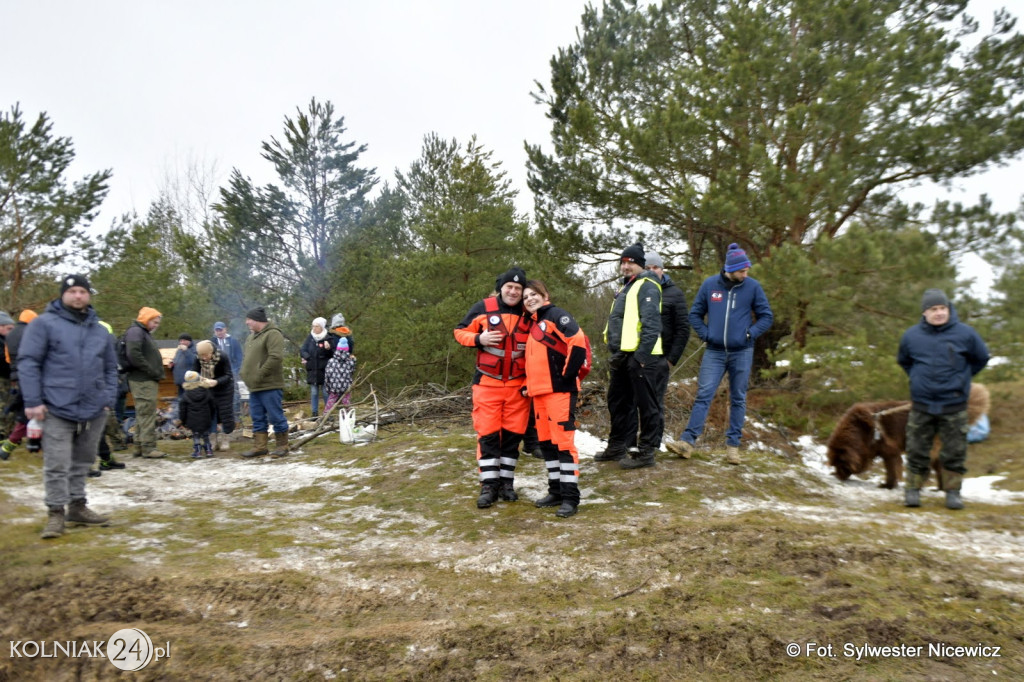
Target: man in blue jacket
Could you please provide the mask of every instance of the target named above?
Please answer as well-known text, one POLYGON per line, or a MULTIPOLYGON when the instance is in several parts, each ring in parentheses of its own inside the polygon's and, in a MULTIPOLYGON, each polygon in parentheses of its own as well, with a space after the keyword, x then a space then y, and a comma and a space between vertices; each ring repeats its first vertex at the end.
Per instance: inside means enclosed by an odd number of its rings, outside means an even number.
POLYGON ((947 296, 940 289, 927 289, 922 298, 922 320, 905 332, 900 342, 897 361, 909 376, 912 405, 906 429, 907 473, 905 487, 905 507, 920 507, 920 489, 928 475, 932 445, 937 435, 941 440, 940 460, 946 472, 943 478, 947 509, 963 509, 960 491, 966 467, 968 421, 967 407, 972 377, 985 367, 989 359, 988 349, 974 328, 960 322, 947 296))
POLYGON ((741 464, 739 449, 745 417, 747 388, 752 367, 754 341, 770 328, 774 316, 760 282, 748 276, 751 263, 744 250, 734 243, 729 245, 722 272, 708 278, 702 283, 689 313, 690 325, 701 340, 707 344, 699 371, 697 394, 686 429, 679 440, 666 444, 669 450, 684 458, 690 458, 696 440, 703 431, 710 404, 724 375, 728 372, 730 397, 729 426, 726 436, 726 459, 729 464, 741 464))
POLYGON ((69 275, 61 281, 60 298, 50 302, 43 314, 26 327, 17 358, 19 379, 27 418, 43 422, 44 483, 48 520, 41 537, 45 539, 60 537, 64 533, 65 522, 99 526, 109 521, 86 506, 86 478, 97 453, 99 439, 103 436, 108 411, 113 409, 117 396, 118 375, 115 350, 90 303, 91 291, 89 282, 84 275, 69 275))

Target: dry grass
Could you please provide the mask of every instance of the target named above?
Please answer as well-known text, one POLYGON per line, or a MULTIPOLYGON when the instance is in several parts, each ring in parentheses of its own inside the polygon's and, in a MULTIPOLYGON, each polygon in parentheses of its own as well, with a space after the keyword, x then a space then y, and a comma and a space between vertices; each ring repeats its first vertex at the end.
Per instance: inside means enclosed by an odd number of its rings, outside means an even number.
MULTIPOLYGON (((93 505, 116 516, 110 528, 74 529, 60 541, 41 542, 40 465, 21 450, 0 469, 0 511, 6 520, 0 536, 0 630, 8 640, 104 640, 121 627, 141 627, 155 641, 172 641, 173 655, 137 674, 142 679, 421 679, 469 680, 617 678, 634 680, 709 679, 1010 679, 1024 676, 1024 562, 1019 521, 1024 504, 971 504, 961 513, 946 512, 932 495, 920 511, 901 508, 898 491, 880 491, 858 480, 842 486, 792 456, 789 445, 758 433, 761 446, 742 468, 726 468, 712 446, 689 462, 663 457, 656 468, 628 472, 583 460, 584 503, 578 516, 562 521, 528 503, 544 493, 543 465, 529 456, 520 461, 521 502, 478 511, 470 424, 421 428, 391 426, 376 443, 352 448, 321 437, 287 460, 190 462, 185 441, 170 443, 170 461, 128 460, 129 470, 109 473, 89 485, 93 505), (1001 658, 935 656, 854 658, 843 654, 843 644, 882 646, 979 643, 1001 647, 1001 658), (790 645, 833 644, 835 658, 786 654, 790 645)), ((1024 385, 993 385, 993 437, 970 451, 971 475, 1005 474, 1000 489, 1024 491, 1024 473, 1014 447, 1024 385)), ((106 660, 0 658, 0 679, 110 678, 116 669, 106 660)), ((583 428, 600 435, 601 405, 591 403, 583 428)))

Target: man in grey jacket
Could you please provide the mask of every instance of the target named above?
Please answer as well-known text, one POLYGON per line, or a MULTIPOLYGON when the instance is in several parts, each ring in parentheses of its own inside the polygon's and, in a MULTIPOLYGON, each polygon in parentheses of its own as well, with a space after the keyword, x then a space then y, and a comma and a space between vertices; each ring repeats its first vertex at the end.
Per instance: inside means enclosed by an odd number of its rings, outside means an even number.
POLYGON ((48 509, 48 519, 41 537, 47 539, 61 537, 66 523, 101 525, 110 520, 87 508, 86 479, 97 452, 99 439, 103 436, 109 410, 113 409, 117 396, 117 363, 115 351, 90 302, 92 292, 88 281, 84 275, 69 275, 62 280, 59 299, 52 301, 43 313, 26 328, 17 359, 19 380, 24 400, 26 417, 43 423, 43 437, 45 502, 48 509))

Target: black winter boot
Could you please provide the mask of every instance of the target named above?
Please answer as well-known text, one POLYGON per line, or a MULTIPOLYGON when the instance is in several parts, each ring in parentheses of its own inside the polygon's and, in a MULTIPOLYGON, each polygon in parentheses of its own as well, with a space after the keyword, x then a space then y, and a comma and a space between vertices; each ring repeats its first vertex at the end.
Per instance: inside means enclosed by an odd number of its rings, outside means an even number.
POLYGON ((482 509, 491 507, 499 498, 499 486, 498 482, 493 484, 482 484, 481 491, 477 501, 477 507, 482 509))
POLYGON ((567 518, 576 514, 579 506, 568 500, 564 500, 556 512, 556 516, 560 518, 567 518))
MULTIPOLYGON (((560 484, 560 490, 562 501, 561 505, 556 512, 556 516, 560 518, 566 518, 576 514, 579 505, 580 497, 580 491, 577 483, 562 481, 560 484)), ((571 457, 568 452, 564 452, 565 457, 571 457)))
POLYGON ((619 464, 621 469, 634 469, 655 466, 655 455, 653 450, 640 451, 636 456, 631 455, 628 459, 622 459, 619 464))
POLYGON ((609 443, 605 450, 594 456, 594 462, 615 461, 623 459, 627 454, 626 448, 622 445, 609 443))
POLYGON ((510 502, 515 502, 519 499, 514 487, 514 479, 510 479, 502 478, 499 490, 499 500, 510 502))

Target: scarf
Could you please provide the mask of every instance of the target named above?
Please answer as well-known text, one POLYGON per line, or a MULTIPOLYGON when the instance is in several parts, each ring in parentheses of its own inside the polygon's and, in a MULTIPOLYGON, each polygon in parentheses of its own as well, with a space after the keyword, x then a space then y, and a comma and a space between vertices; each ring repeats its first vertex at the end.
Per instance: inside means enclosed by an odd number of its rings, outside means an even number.
POLYGON ((200 365, 200 374, 203 379, 215 379, 214 372, 215 367, 221 358, 221 354, 220 350, 215 348, 209 358, 205 360, 200 357, 199 359, 200 365))
POLYGON ((310 334, 315 341, 318 342, 322 341, 326 336, 328 332, 326 320, 322 317, 318 317, 313 320, 313 326, 319 325, 322 331, 318 333, 313 332, 311 327, 310 334))

